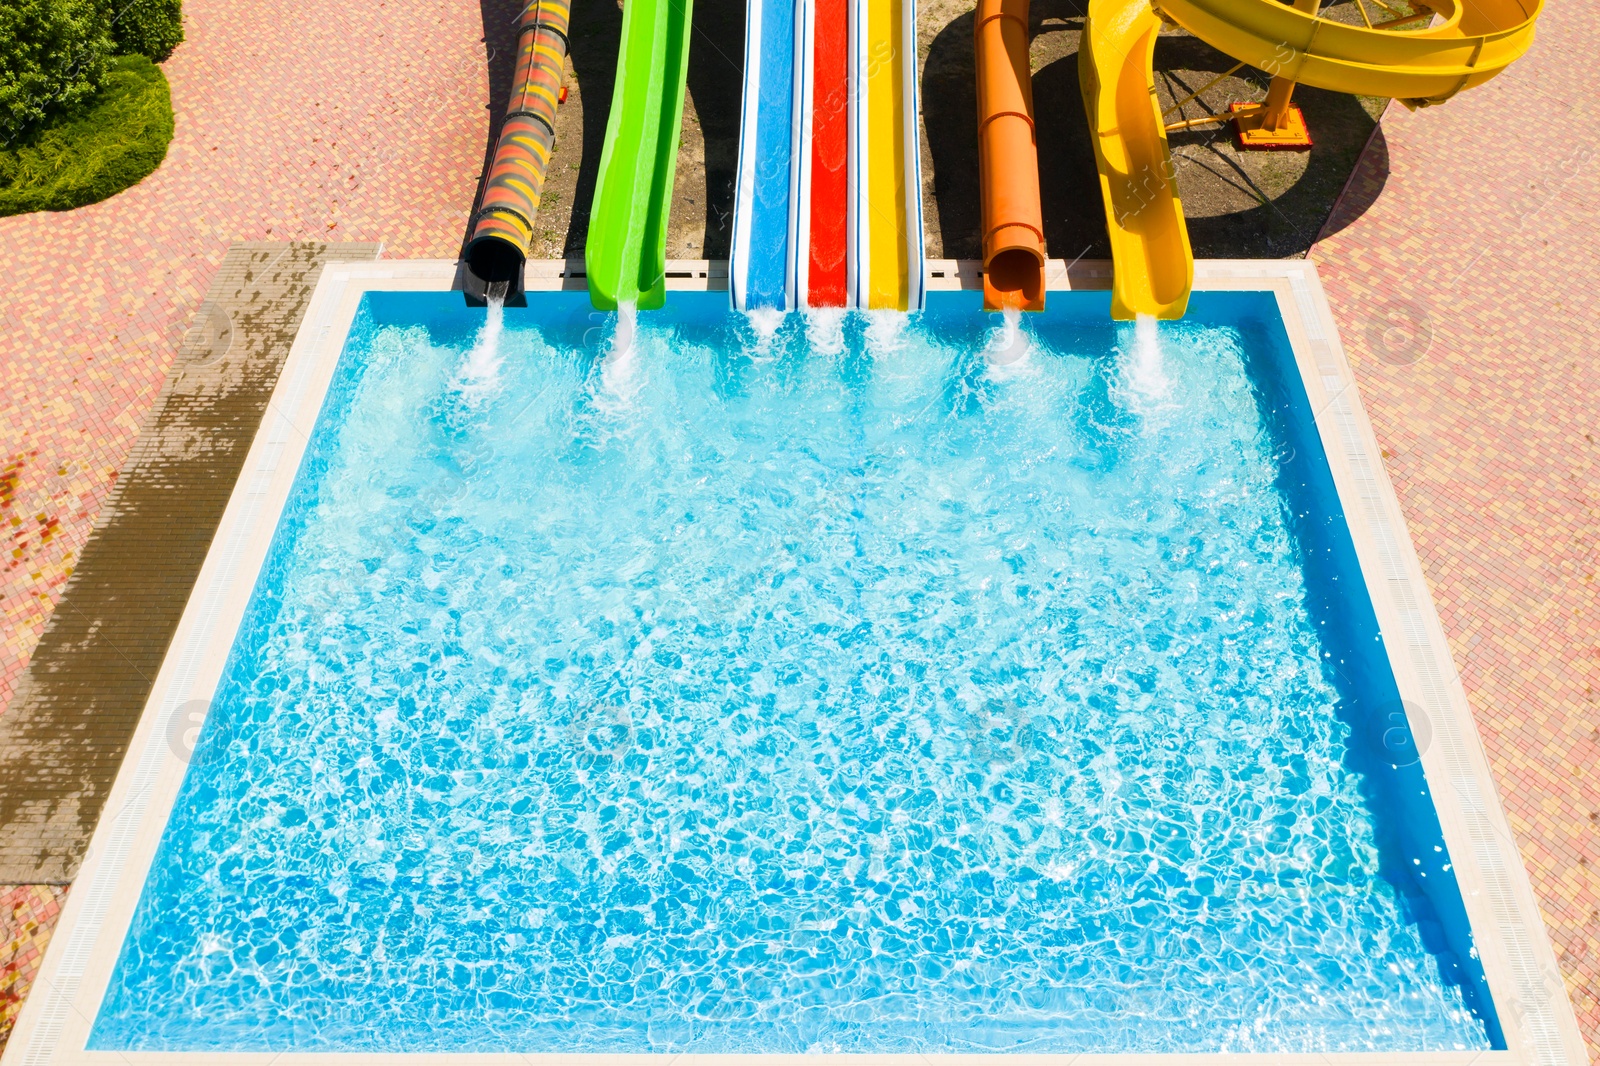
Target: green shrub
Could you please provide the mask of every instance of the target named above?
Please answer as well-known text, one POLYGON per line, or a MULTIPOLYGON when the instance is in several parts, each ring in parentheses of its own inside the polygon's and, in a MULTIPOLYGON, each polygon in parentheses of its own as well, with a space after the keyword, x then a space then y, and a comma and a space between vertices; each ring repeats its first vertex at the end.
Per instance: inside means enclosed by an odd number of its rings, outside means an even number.
POLYGON ((167 83, 160 69, 141 54, 112 59, 101 95, 68 119, 40 129, 0 151, 0 216, 42 210, 65 210, 103 200, 141 181, 162 162, 173 133, 173 115, 167 83))
POLYGON ((0 0, 0 147, 6 146, 45 120, 69 113, 89 100, 102 86, 114 44, 97 0, 0 0))
POLYGON ((181 0, 105 0, 116 52, 120 54, 142 54, 157 62, 164 60, 183 39, 181 0))

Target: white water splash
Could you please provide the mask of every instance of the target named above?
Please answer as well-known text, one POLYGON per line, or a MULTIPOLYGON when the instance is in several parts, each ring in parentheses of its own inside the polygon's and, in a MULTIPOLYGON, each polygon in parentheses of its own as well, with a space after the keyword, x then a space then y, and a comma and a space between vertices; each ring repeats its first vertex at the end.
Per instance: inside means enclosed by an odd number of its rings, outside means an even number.
POLYGON ((751 354, 755 356, 764 356, 768 354, 778 331, 784 322, 786 314, 782 309, 770 308, 758 308, 746 311, 746 316, 756 336, 756 344, 751 354))
POLYGON ((1125 385, 1134 409, 1146 414, 1157 407, 1166 406, 1172 391, 1172 383, 1166 374, 1157 321, 1153 316, 1141 314, 1136 320, 1133 352, 1124 362, 1125 385))
POLYGON ((597 407, 609 413, 616 413, 629 407, 641 387, 635 358, 636 340, 636 308, 633 301, 622 301, 618 304, 616 326, 601 367, 600 388, 596 398, 597 407))
POLYGON ((910 318, 905 312, 895 310, 875 309, 864 312, 867 324, 866 339, 868 351, 875 354, 898 348, 904 338, 910 318))
POLYGON ((844 327, 845 309, 836 307, 809 308, 805 311, 807 340, 812 351, 818 354, 830 356, 842 354, 845 349, 844 327))
POLYGON ((503 286, 499 293, 487 297, 487 318, 474 343, 457 372, 453 387, 468 403, 476 403, 496 391, 500 382, 499 373, 502 363, 500 348, 503 329, 504 293, 503 286))
POLYGON ((999 380, 1013 376, 1026 370, 1028 356, 1033 348, 1031 338, 1021 329, 1022 313, 1018 308, 1004 308, 1002 315, 1002 324, 993 336, 986 352, 989 378, 999 380))

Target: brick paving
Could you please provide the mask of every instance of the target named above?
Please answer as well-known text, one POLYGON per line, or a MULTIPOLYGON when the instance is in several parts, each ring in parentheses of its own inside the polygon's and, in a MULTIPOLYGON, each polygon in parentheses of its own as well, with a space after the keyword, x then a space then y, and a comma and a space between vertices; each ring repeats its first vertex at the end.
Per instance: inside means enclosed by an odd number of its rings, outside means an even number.
POLYGON ((382 241, 389 257, 456 257, 475 194, 489 130, 481 5, 459 0, 379 0, 358 4, 324 0, 185 0, 187 40, 165 65, 176 112, 176 133, 165 162, 152 177, 108 201, 72 212, 0 218, 0 527, 6 540, 0 568, 0 709, 5 708, 213 274, 232 240, 382 241))
MULTIPOLYGON (((164 66, 176 112, 176 133, 163 166, 141 184, 103 203, 63 214, 36 214, 0 219, 0 537, 0 723, 5 723, 15 690, 161 387, 176 351, 232 241, 382 241, 391 257, 456 257, 472 205, 489 135, 484 12, 494 21, 506 4, 431 0, 380 0, 362 5, 323 0, 185 0, 186 41, 164 66)), ((66 888, 34 884, 0 889, 0 1048, 52 928, 66 888)))
POLYGON ((0 1052, 4 1047, 51 936, 70 880, 75 874, 270 397, 324 261, 374 258, 380 247, 375 243, 239 242, 228 250, 199 308, 85 547, 60 611, 51 617, 0 725, 0 1052))
POLYGON ((1392 104, 1326 236, 1313 250, 1441 617, 1594 1061, 1600 1064, 1600 694, 1600 621, 1596 609, 1600 527, 1600 314, 1591 290, 1600 273, 1600 167, 1600 118, 1586 103, 1593 91, 1588 67, 1600 46, 1600 28, 1583 5, 1548 4, 1533 51, 1499 78, 1438 108, 1412 113, 1392 104))
POLYGON ((53 615, 0 723, 0 883, 58 883, 73 880, 190 594, 302 319, 324 261, 374 259, 379 247, 374 243, 240 242, 229 250, 216 274, 87 544, 58 611, 53 615))
POLYGON ((65 885, 0 885, 0 1050, 2 1050, 19 1013, 26 993, 38 971, 68 891, 65 885))

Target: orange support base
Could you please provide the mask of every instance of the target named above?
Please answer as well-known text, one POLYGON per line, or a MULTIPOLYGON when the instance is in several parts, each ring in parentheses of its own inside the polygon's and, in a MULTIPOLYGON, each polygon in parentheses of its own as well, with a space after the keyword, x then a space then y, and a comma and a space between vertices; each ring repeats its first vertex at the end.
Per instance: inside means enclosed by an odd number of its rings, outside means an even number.
MULTIPOLYGON (((1236 144, 1241 150, 1278 150, 1305 151, 1314 145, 1299 105, 1288 104, 1281 127, 1275 129, 1265 128, 1264 123, 1268 111, 1260 110, 1233 119, 1236 144)), ((1258 109, 1260 105, 1244 103, 1232 103, 1229 111, 1236 113, 1243 110, 1258 109)))

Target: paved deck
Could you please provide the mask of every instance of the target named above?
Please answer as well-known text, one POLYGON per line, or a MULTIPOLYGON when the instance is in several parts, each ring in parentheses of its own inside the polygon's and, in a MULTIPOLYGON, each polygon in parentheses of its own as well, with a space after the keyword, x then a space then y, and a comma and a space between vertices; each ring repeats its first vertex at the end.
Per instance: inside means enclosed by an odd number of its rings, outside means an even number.
MULTIPOLYGON (((379 248, 375 243, 240 242, 228 250, 88 541, 57 613, 52 617, 0 723, 0 884, 68 883, 76 874, 271 397, 325 261, 374 259, 379 248)), ((186 757, 193 737, 186 733, 167 738, 186 757)))
POLYGON ((41 964, 68 891, 66 886, 0 884, 0 1050, 4 1050, 5 1042, 41 964))
MULTIPOLYGON (((165 163, 148 180, 106 202, 67 213, 0 218, 0 535, 0 722, 156 397, 199 306, 233 240, 381 241, 392 257, 454 257, 476 192, 489 128, 483 10, 503 19, 505 3, 399 0, 352 6, 327 0, 185 0, 186 41, 164 66, 176 110, 176 132, 165 163)), ((9 1032, 67 892, 65 885, 0 885, 0 1049, 9 1032)))
POLYGON ((0 361, 7 385, 0 396, 0 525, 6 538, 0 590, 0 710, 9 700, 214 273, 232 240, 383 241, 388 257, 454 257, 458 252, 483 162, 489 115, 481 5, 450 0, 379 0, 367 5, 327 0, 185 0, 187 40, 165 65, 176 109, 176 132, 167 159, 153 176, 111 200, 72 212, 0 218, 0 361))
POLYGON ((1592 291, 1600 272, 1600 118, 1586 103, 1593 91, 1586 68, 1600 47, 1600 28, 1582 5, 1548 4, 1533 52, 1502 76, 1438 108, 1412 113, 1392 104, 1330 230, 1313 251, 1429 582, 1594 1060, 1600 1062, 1600 687, 1600 585, 1600 310, 1592 291))

